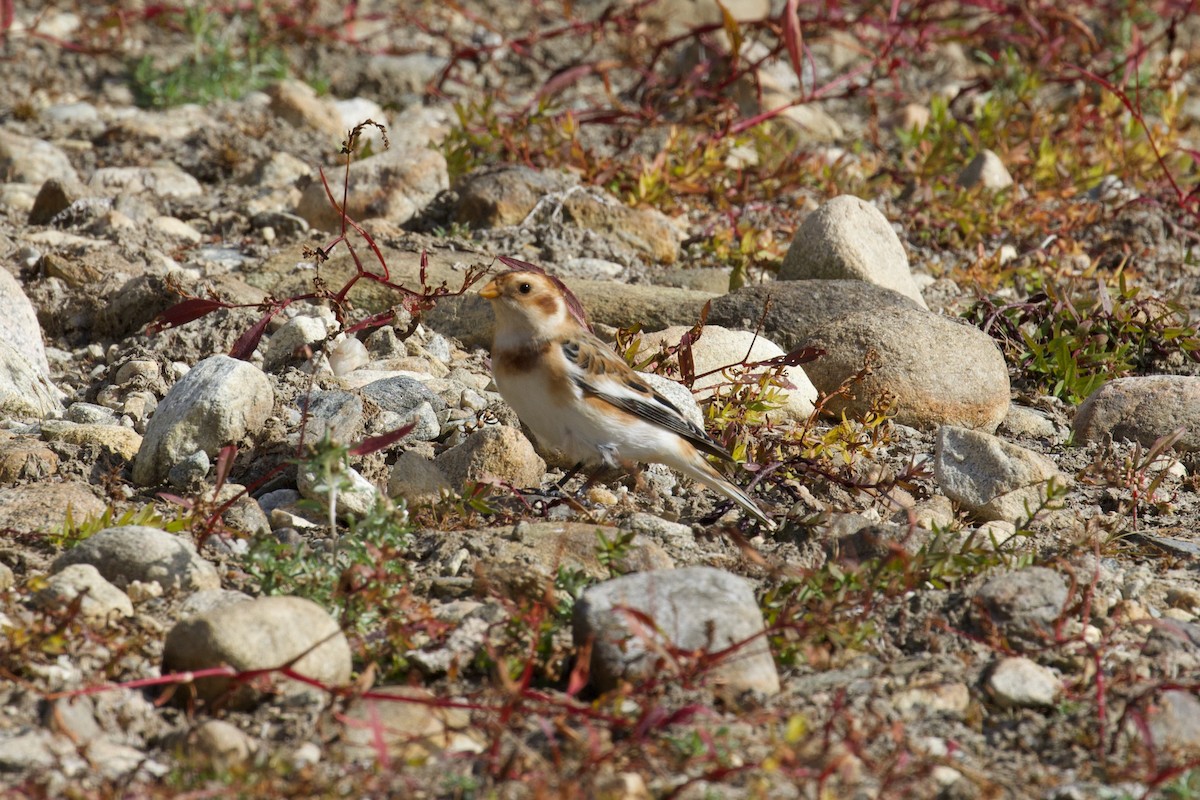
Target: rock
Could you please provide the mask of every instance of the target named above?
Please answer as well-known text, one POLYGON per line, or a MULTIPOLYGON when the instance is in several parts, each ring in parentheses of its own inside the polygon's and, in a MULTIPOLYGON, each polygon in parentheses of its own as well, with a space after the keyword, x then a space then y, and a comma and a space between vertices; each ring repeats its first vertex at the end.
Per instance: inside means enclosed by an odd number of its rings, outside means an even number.
POLYGON ((660 26, 665 39, 693 32, 696 27, 721 24, 724 18, 723 9, 737 22, 761 21, 771 14, 771 6, 768 0, 734 0, 719 3, 715 0, 666 0, 647 7, 645 12, 647 22, 660 26))
POLYGON ((753 331, 758 329, 761 322, 763 335, 789 350, 803 345, 820 326, 856 312, 893 307, 920 308, 914 301, 894 291, 858 280, 831 280, 811 279, 803 281, 779 281, 767 284, 746 286, 714 299, 708 319, 709 324, 753 331))
POLYGON ((145 142, 181 142, 202 129, 215 129, 219 127, 219 123, 206 113, 206 107, 198 104, 188 104, 166 109, 138 110, 122 115, 111 127, 110 135, 122 140, 129 140, 145 142))
POLYGON ((331 480, 337 491, 333 493, 324 476, 302 464, 297 470, 297 486, 302 496, 317 502, 324 508, 328 508, 333 497, 336 504, 336 512, 340 519, 358 519, 363 517, 373 509, 378 499, 378 491, 374 485, 353 468, 344 466, 332 476, 331 480))
POLYGON ((54 144, 38 139, 21 135, 6 129, 0 129, 0 175, 4 176, 4 181, 11 183, 27 183, 39 186, 52 179, 71 185, 78 184, 79 178, 66 153, 54 144))
MULTIPOLYGON (((685 550, 695 545, 696 538, 690 526, 682 523, 670 521, 646 512, 636 512, 622 519, 621 528, 622 532, 631 532, 642 535, 653 542, 660 542, 676 550, 685 550)), ((648 567, 640 571, 664 567, 648 567)))
POLYGON ((1158 438, 1172 434, 1178 428, 1184 428, 1183 436, 1173 445, 1181 451, 1200 451, 1200 377, 1177 375, 1152 375, 1113 379, 1094 391, 1077 409, 1072 425, 1077 440, 1081 442, 1102 441, 1107 435, 1116 440, 1128 440, 1150 447, 1158 438))
POLYGON ((173 305, 173 299, 161 276, 139 275, 128 280, 105 298, 107 305, 98 311, 95 318, 95 328, 100 333, 119 338, 146 325, 157 315, 173 305))
POLYGON ((891 289, 911 299, 924 308, 925 303, 913 279, 904 248, 888 220, 876 207, 854 196, 842 195, 827 202, 807 217, 797 232, 780 268, 779 280, 838 279, 856 279, 891 289))
POLYGON ((45 420, 42 426, 43 439, 50 442, 62 442, 83 447, 97 447, 126 461, 132 461, 138 453, 143 437, 130 428, 115 424, 79 424, 62 420, 45 420))
POLYGON ((252 597, 242 592, 216 588, 218 589, 202 589, 188 596, 180 606, 179 617, 181 619, 202 614, 218 609, 250 601, 252 597))
POLYGON ((495 320, 489 301, 482 298, 475 291, 460 296, 441 298, 436 305, 422 317, 425 325, 446 335, 455 337, 467 348, 490 347, 495 320))
POLYGON ((41 118, 45 121, 71 128, 90 128, 101 122, 99 111, 93 104, 86 102, 72 102, 68 103, 57 103, 46 108, 41 111, 41 118))
POLYGON ((308 441, 316 442, 327 436, 333 441, 343 444, 349 444, 359 438, 364 415, 363 401, 353 394, 338 390, 330 391, 316 391, 301 397, 297 401, 302 411, 307 413, 307 423, 305 427, 305 436, 308 441))
POLYGON ((0 341, 5 343, 20 355, 44 377, 48 379, 50 372, 36 311, 24 292, 21 283, 5 269, 0 269, 0 341))
POLYGON ((365 343, 369 355, 375 359, 403 358, 409 355, 407 347, 403 339, 401 339, 394 326, 386 325, 375 330, 367 336, 365 343))
MULTIPOLYGON (((333 99, 332 104, 340 122, 342 130, 347 132, 364 122, 370 120, 381 125, 386 129, 390 129, 390 122, 382 107, 372 99, 360 96, 346 99, 333 99)), ((370 147, 370 152, 379 152, 384 148, 383 135, 379 129, 372 125, 367 125, 360 130, 359 139, 360 153, 370 147)))
POLYGON ((42 724, 54 732, 63 734, 80 744, 87 744, 101 737, 104 732, 96 718, 96 706, 91 697, 85 695, 74 697, 63 697, 46 701, 42 707, 42 724))
POLYGON ((1053 671, 1025 657, 1008 657, 999 660, 992 668, 987 678, 986 687, 990 696, 1000 707, 1048 707, 1054 704, 1062 690, 1061 681, 1053 671))
POLYGON ((220 355, 206 359, 195 366, 172 387, 151 418, 133 468, 133 480, 140 485, 150 485, 163 479, 174 464, 201 449, 213 458, 225 444, 236 443, 262 427, 273 409, 274 393, 270 382, 261 370, 246 362, 220 355))
POLYGON ((311 129, 328 136, 331 149, 338 146, 353 125, 344 126, 339 112, 332 100, 318 96, 314 89, 300 79, 285 79, 271 85, 266 91, 270 101, 270 110, 272 114, 293 126, 311 129))
POLYGON ((704 430, 705 424, 704 413, 692 392, 684 385, 664 376, 652 373, 638 372, 639 378, 669 401, 685 416, 683 417, 704 430))
POLYGON ((271 336, 264 357, 264 370, 275 371, 287 364, 307 361, 311 356, 311 351, 319 349, 313 346, 324 342, 329 334, 329 322, 319 316, 301 315, 286 322, 271 336))
POLYGON ((452 486, 461 488, 468 482, 499 480, 519 488, 539 486, 547 466, 527 438, 517 429, 502 425, 483 427, 469 436, 463 443, 449 449, 436 458, 435 463, 452 486))
POLYGON ((824 406, 826 413, 861 415, 884 393, 894 398, 897 422, 919 428, 955 425, 992 432, 1006 415, 1009 404, 1008 368, 992 337, 969 325, 918 309, 894 307, 853 313, 817 329, 805 344, 825 350, 827 354, 804 365, 805 372, 820 392, 831 393, 863 366, 868 351, 874 350, 880 358, 873 371, 852 387, 852 399, 836 397, 824 406))
POLYGON ((666 646, 687 653, 712 653, 738 646, 713 664, 707 675, 725 692, 756 691, 770 696, 780 691, 779 678, 763 633, 764 623, 751 586, 740 577, 707 566, 682 569, 653 571, 629 575, 589 587, 577 601, 574 614, 574 636, 577 648, 592 642, 590 681, 600 692, 611 690, 624 681, 667 680, 676 657, 660 654, 666 646), (646 623, 629 611, 647 617, 646 623))
POLYGON ((103 578, 97 569, 89 564, 73 564, 50 576, 46 581, 45 587, 36 593, 35 598, 40 607, 63 610, 81 595, 80 615, 87 623, 98 626, 104 626, 119 618, 133 617, 133 605, 128 595, 103 578))
POLYGON ((388 485, 388 496, 403 498, 410 506, 434 504, 455 489, 434 462, 414 451, 405 451, 398 456, 391 470, 388 485))
POLYGON ((17 773, 35 770, 44 772, 54 767, 63 757, 75 754, 76 746, 67 736, 53 733, 43 729, 24 727, 17 727, 0 732, 0 773, 17 773))
MULTIPOLYGON (((258 164, 248 181, 253 185, 269 188, 291 186, 301 179, 313 176, 313 169, 309 164, 293 155, 282 152, 274 152, 258 164)), ((302 233, 308 230, 309 224, 300 217, 280 211, 273 212, 267 211, 255 215, 252 219, 252 224, 259 229, 273 227, 277 233, 302 233)))
POLYGON ((74 402, 66 409, 65 418, 68 422, 80 424, 92 424, 113 425, 118 423, 116 412, 112 409, 101 405, 83 402, 74 402))
POLYGON ((148 758, 144 750, 106 738, 99 738, 89 743, 84 750, 84 755, 97 773, 110 781, 116 781, 141 772, 144 780, 157 778, 161 779, 170 769, 165 765, 148 758))
POLYGON ((6 340, 0 340, 0 417, 39 418, 60 414, 64 411, 60 401, 61 394, 38 365, 30 361, 6 340))
POLYGON ((58 472, 59 458, 57 454, 39 441, 23 437, 15 437, 7 438, 0 434, 0 484, 10 484, 22 479, 38 480, 48 477, 58 472))
POLYGON ((364 344, 353 336, 348 336, 341 334, 333 341, 332 346, 327 348, 329 369, 337 376, 341 377, 367 365, 370 359, 364 344))
MULTIPOLYGON (((956 514, 952 503, 949 498, 939 494, 935 494, 925 499, 917 502, 912 508, 913 520, 918 527, 931 531, 936 530, 947 530, 954 526, 956 519, 956 514)), ((909 518, 907 510, 901 508, 891 520, 900 524, 908 524, 909 518)))
POLYGON ((576 225, 596 231, 616 240, 658 263, 671 264, 677 260, 682 236, 668 218, 656 209, 629 207, 610 197, 585 191, 570 192, 561 202, 565 217, 576 225))
POLYGON ((127 167, 105 167, 96 170, 89 180, 89 186, 109 196, 146 192, 162 199, 181 200, 200 197, 205 191, 194 177, 175 166, 165 166, 127 167))
POLYGON ((932 539, 923 528, 910 528, 906 525, 873 522, 859 515, 839 514, 832 517, 829 531, 822 536, 829 560, 846 564, 860 564, 875 560, 885 563, 900 553, 915 554, 932 539))
POLYGON ((892 706, 909 720, 916 717, 915 710, 920 710, 925 714, 934 713, 945 714, 960 718, 967 712, 970 702, 970 691, 967 685, 958 681, 939 681, 913 686, 899 691, 892 697, 892 706))
POLYGON ((380 434, 414 423, 414 429, 400 441, 431 441, 440 435, 441 427, 438 415, 447 409, 446 401, 420 381, 406 376, 394 376, 370 381, 360 389, 363 398, 372 402, 382 413, 369 413, 368 433, 380 434))
POLYGON ((460 674, 460 670, 473 662, 479 653, 483 650, 496 626, 509 620, 510 616, 503 607, 495 603, 484 604, 468 600, 459 600, 441 605, 436 612, 438 621, 450 623, 454 627, 448 636, 436 647, 410 650, 404 656, 427 677, 450 674, 460 674))
POLYGON ((1065 607, 1068 597, 1068 588, 1062 576, 1046 567, 1031 567, 997 575, 986 581, 976 594, 972 613, 978 627, 988 634, 999 633, 1010 646, 1040 648, 1053 640, 1055 626, 1065 607))
POLYGON ((407 376, 396 376, 372 381, 361 388, 361 395, 385 411, 389 411, 402 415, 409 414, 423 403, 428 403, 437 413, 447 409, 446 401, 420 381, 407 376))
MULTIPOLYGON (((785 355, 785 351, 768 339, 748 331, 733 330, 715 325, 706 325, 692 347, 694 369, 697 376, 741 361, 758 362, 785 355)), ((784 391, 782 406, 776 411, 768 411, 765 415, 768 420, 781 416, 796 422, 806 422, 814 407, 818 392, 800 366, 784 368, 783 378, 797 388, 784 391)), ((678 326, 642 335, 640 355, 647 356, 655 352, 663 345, 675 346, 691 327, 678 326)), ((700 399, 712 398, 714 392, 711 387, 727 382, 726 377, 720 372, 695 379, 692 390, 699 390, 700 399)), ((752 372, 760 372, 771 368, 757 368, 752 372)), ((727 385, 723 392, 727 397, 730 389, 727 385)))
POLYGON ((596 780, 591 796, 597 800, 652 800, 652 795, 641 775, 635 772, 621 772, 607 777, 600 777, 596 780))
POLYGON ((429 91, 429 86, 447 65, 446 57, 424 52, 415 52, 398 55, 388 54, 376 54, 370 56, 364 68, 364 78, 369 79, 371 88, 378 93, 380 100, 389 106, 402 107, 413 104, 429 91))
MULTIPOLYGON (((809 91, 802 87, 795 71, 787 60, 767 57, 767 50, 762 44, 754 43, 742 49, 741 56, 756 63, 757 69, 752 73, 745 73, 731 86, 732 94, 743 117, 747 118, 771 111, 770 126, 782 126, 795 132, 799 136, 785 138, 798 139, 806 145, 839 140, 846 136, 843 127, 815 100, 797 103, 797 99, 809 91)), ((694 69, 712 56, 705 50, 694 46, 688 49, 693 55, 694 63, 683 61, 688 69, 694 69)), ((819 55, 817 60, 825 62, 819 55)), ((834 67, 835 72, 842 69, 834 67)))
POLYGON ((53 562, 52 571, 57 572, 75 564, 91 564, 109 581, 122 589, 135 580, 145 583, 156 581, 166 590, 189 592, 220 587, 220 579, 215 567, 198 555, 190 541, 162 530, 145 526, 132 525, 107 528, 100 531, 61 555, 53 562))
POLYGON ((1017 405, 1010 405, 1008 412, 999 427, 1000 432, 1012 437, 1025 437, 1053 441, 1060 440, 1058 430, 1053 420, 1049 418, 1041 411, 1017 405))
MULTIPOLYGON (((674 325, 694 325, 705 303, 714 297, 712 293, 686 289, 638 284, 623 284, 606 281, 572 280, 569 287, 585 306, 591 323, 619 327, 628 327, 637 324, 648 330, 658 330, 674 325)), ((465 347, 490 347, 494 325, 494 316, 489 303, 473 291, 461 296, 441 299, 425 317, 426 324, 431 328, 461 341, 465 347)))
MULTIPOLYGON (((449 188, 449 180, 445 158, 438 150, 411 145, 403 146, 394 141, 390 150, 351 163, 350 184, 352 188, 347 203, 346 213, 358 222, 368 218, 381 218, 399 226, 413 218, 440 192, 449 188)), ((330 204, 320 180, 315 180, 304 190, 295 212, 314 227, 329 231, 340 230, 341 217, 330 204)), ((330 165, 326 174, 344 175, 342 165, 330 165)))
POLYGON ((698 321, 703 306, 716 295, 709 292, 643 284, 625 284, 608 281, 572 280, 569 286, 584 305, 592 323, 616 327, 630 327, 636 323, 646 330, 659 330, 675 325, 693 325, 698 321))
POLYGON ((174 748, 179 758, 195 765, 219 772, 224 772, 247 765, 257 751, 257 742, 235 725, 223 720, 209 719, 201 722, 194 728, 176 739, 174 748))
POLYGON ((116 384, 122 386, 135 386, 139 388, 155 385, 161 377, 161 367, 156 360, 142 358, 133 358, 119 365, 116 371, 115 378, 116 384))
POLYGON ((442 753, 481 753, 485 747, 466 732, 472 728, 470 714, 464 709, 439 705, 438 698, 426 690, 409 686, 382 686, 371 689, 371 697, 354 699, 337 719, 341 727, 341 742, 347 756, 355 760, 395 759, 402 763, 424 762, 442 753))
MULTIPOLYGON (((256 501, 248 495, 242 495, 225 512, 222 516, 223 521, 230 529, 250 535, 270 530, 270 522, 266 515, 256 501)), ((226 484, 226 491, 235 484, 226 484)), ((235 542, 240 545, 245 542, 235 542)), ((237 487, 240 492, 242 487, 237 487)), ((225 493, 222 493, 222 501, 225 493)))
POLYGON ((174 464, 167 473, 167 480, 170 485, 182 491, 189 491, 198 486, 208 474, 211 467, 211 461, 205 451, 199 450, 174 464))
POLYGON ((1046 502, 1048 483, 1052 480, 1059 486, 1070 484, 1072 478, 1060 472, 1052 459, 985 433, 944 425, 937 433, 935 457, 935 475, 939 485, 947 496, 981 520, 1005 520, 1016 523, 1028 520, 1046 502))
MULTIPOLYGON (((352 667, 350 648, 336 621, 321 607, 307 599, 285 596, 273 596, 221 607, 183 619, 170 630, 164 644, 162 674, 228 666, 239 671, 271 669, 289 664, 295 672, 330 686, 339 686, 349 681, 352 667)), ((197 697, 209 703, 221 697, 231 688, 230 704, 235 708, 253 705, 258 695, 250 684, 231 685, 229 678, 212 677, 197 680, 191 685, 197 697)), ((310 686, 274 674, 269 680, 278 691, 289 694, 314 691, 310 686)))
POLYGON ((455 213, 457 221, 478 228, 489 228, 521 224, 540 202, 548 196, 565 191, 570 187, 578 184, 578 179, 568 173, 538 170, 522 165, 504 165, 475 172, 465 178, 457 188, 459 200, 455 213))
POLYGON ((957 178, 957 184, 967 190, 978 186, 995 191, 1006 189, 1013 185, 1013 179, 1000 157, 993 151, 985 149, 977 154, 960 173, 957 178))
MULTIPOLYGON (((478 540, 484 544, 475 571, 475 585, 480 592, 497 592, 509 598, 543 598, 561 569, 574 570, 593 580, 602 580, 611 576, 610 566, 602 563, 598 554, 602 547, 601 535, 609 542, 619 541, 624 531, 591 523, 529 521, 519 523, 509 538, 479 535, 478 540)), ((611 565, 611 570, 626 573, 673 569, 674 563, 664 550, 649 536, 635 535, 630 539, 622 557, 611 565)))
POLYGON ((1162 693, 1154 704, 1146 713, 1151 737, 1156 746, 1157 753, 1175 758, 1195 759, 1200 753, 1200 701, 1190 692, 1182 690, 1169 690, 1162 693))
POLYGON ((33 206, 29 213, 27 221, 29 225, 49 225, 55 216, 69 207, 78 199, 76 187, 72 186, 69 188, 60 181, 52 178, 43 183, 35 198, 33 206))
POLYGON ((303 742, 290 754, 288 762, 292 770, 298 771, 310 768, 321 762, 322 754, 322 748, 313 742, 303 742))
POLYGON ((106 510, 106 504, 95 496, 92 489, 83 482, 65 481, 52 483, 40 482, 15 488, 0 488, 0 529, 7 528, 28 531, 58 531, 63 529, 68 516, 77 522, 98 516, 106 510))
POLYGON ((175 217, 160 214, 151 220, 150 227, 156 232, 167 238, 183 244, 199 244, 205 236, 193 226, 175 217))
MULTIPOLYGON (((37 185, 24 183, 0 183, 0 209, 15 217, 32 213, 36 202, 37 185)), ((31 236, 30 241, 39 241, 31 236)), ((38 243, 45 244, 44 240, 38 243)))
POLYGON ((15 584, 15 576, 11 568, 0 562, 0 592, 5 592, 11 589, 15 584))
POLYGON ((784 108, 774 119, 794 129, 809 142, 833 142, 844 138, 846 132, 835 117, 815 103, 795 104, 795 95, 784 91, 764 91, 762 106, 764 111, 773 111, 784 108))
POLYGON ((917 103, 908 103, 896 110, 890 121, 890 125, 894 130, 907 132, 924 130, 928 125, 931 119, 931 110, 928 106, 917 103))

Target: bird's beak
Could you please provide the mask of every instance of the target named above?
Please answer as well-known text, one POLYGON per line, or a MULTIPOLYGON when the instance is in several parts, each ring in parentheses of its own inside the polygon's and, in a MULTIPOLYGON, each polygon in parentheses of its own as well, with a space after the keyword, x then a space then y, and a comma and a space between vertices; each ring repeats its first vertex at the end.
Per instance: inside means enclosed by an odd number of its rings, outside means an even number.
POLYGON ((500 296, 501 292, 495 280, 493 280, 486 285, 479 293, 480 296, 488 300, 492 300, 500 296))

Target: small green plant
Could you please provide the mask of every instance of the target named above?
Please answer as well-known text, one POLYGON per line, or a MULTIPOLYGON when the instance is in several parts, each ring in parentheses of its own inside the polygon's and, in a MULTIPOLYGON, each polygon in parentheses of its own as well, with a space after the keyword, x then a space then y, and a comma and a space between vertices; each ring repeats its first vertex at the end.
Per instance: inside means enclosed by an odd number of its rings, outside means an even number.
POLYGON ((468 239, 472 238, 473 231, 469 224, 452 220, 448 227, 436 227, 433 231, 434 235, 440 238, 451 238, 468 239))
POLYGON ((723 228, 717 231, 704 243, 703 247, 718 263, 731 269, 729 288, 730 292, 747 284, 753 270, 766 270, 777 272, 786 251, 787 243, 777 239, 772 230, 760 228, 740 220, 733 228, 723 228))
POLYGON ((1083 480, 1117 490, 1116 510, 1120 519, 1129 521, 1130 527, 1136 531, 1144 514, 1143 509, 1159 513, 1168 513, 1177 498, 1176 491, 1162 491, 1175 460, 1168 454, 1187 431, 1181 427, 1159 438, 1147 448, 1136 442, 1130 450, 1120 445, 1109 442, 1097 452, 1093 461, 1083 472, 1083 480))
POLYGON ((569 624, 571 620, 575 603, 585 590, 596 582, 585 570, 574 567, 560 566, 555 574, 554 588, 560 599, 554 608, 554 616, 560 622, 569 624))
MULTIPOLYGON (((576 567, 560 566, 556 573, 554 587, 560 598, 554 610, 556 620, 566 624, 570 623, 575 602, 587 588, 598 581, 586 571, 576 567)), ((596 534, 598 541, 594 551, 599 562, 608 572, 610 577, 619 577, 622 573, 618 567, 619 563, 627 556, 636 536, 634 531, 621 531, 610 540, 601 529, 597 529, 596 534)))
POLYGON ((611 540, 605 536, 603 530, 597 529, 598 544, 595 549, 596 555, 601 565, 606 569, 611 577, 617 577, 623 574, 618 567, 620 563, 628 554, 636 537, 636 533, 632 531, 621 531, 611 540))
POLYGON ((348 532, 332 558, 315 553, 305 544, 282 543, 272 534, 262 534, 252 538, 245 560, 245 569, 265 595, 283 594, 306 597, 326 608, 335 610, 356 629, 366 629, 386 611, 386 600, 408 587, 405 560, 401 557, 410 544, 412 531, 405 509, 382 497, 373 509, 361 518, 350 520, 348 532))
POLYGON ((965 316, 998 341, 1016 375, 1027 388, 1078 403, 1110 379, 1155 369, 1155 364, 1172 358, 1196 360, 1200 357, 1200 335, 1184 307, 1158 298, 1141 296, 1139 289, 1128 285, 1122 275, 1114 293, 1102 282, 1097 283, 1095 293, 1078 292, 1072 287, 1051 283, 1021 302, 1001 304, 993 297, 983 298, 965 316))
POLYGON ((1016 570, 1034 564, 1035 554, 1022 544, 1032 534, 1031 526, 1044 511, 1059 507, 1069 488, 1053 480, 1047 481, 1041 501, 1026 508, 1026 518, 1017 523, 1015 532, 1001 540, 989 532, 985 540, 974 532, 965 536, 959 532, 935 528, 930 538, 910 553, 900 545, 879 556, 852 563, 833 557, 801 579, 786 580, 768 589, 759 601, 770 631, 771 648, 782 665, 797 665, 814 652, 864 649, 878 632, 869 612, 883 598, 897 597, 917 589, 951 589, 976 576, 999 569, 1016 570))
POLYGON ((247 93, 287 76, 288 63, 282 50, 264 41, 257 18, 239 15, 228 21, 202 3, 176 13, 179 22, 190 39, 190 50, 178 64, 163 67, 151 56, 145 56, 134 67, 132 76, 133 90, 140 106, 167 107, 188 103, 205 103, 221 99, 238 99, 247 93))
POLYGON ((140 508, 131 508, 118 515, 111 505, 98 515, 89 517, 77 523, 74 519, 70 505, 66 510, 63 524, 58 531, 50 534, 49 543, 58 548, 71 548, 105 528, 136 525, 153 527, 174 533, 188 529, 193 521, 192 516, 188 514, 172 517, 162 516, 154 506, 148 505, 140 508))
POLYGON ((543 166, 553 165, 560 166, 577 162, 584 152, 578 140, 578 124, 570 113, 556 114, 547 102, 540 102, 537 107, 519 114, 503 114, 498 110, 492 97, 486 97, 481 101, 455 105, 458 122, 443 141, 442 148, 452 183, 478 167, 501 163, 522 163, 543 166))
POLYGON ((1162 800, 1200 800, 1200 769, 1191 769, 1164 786, 1160 790, 1162 800))

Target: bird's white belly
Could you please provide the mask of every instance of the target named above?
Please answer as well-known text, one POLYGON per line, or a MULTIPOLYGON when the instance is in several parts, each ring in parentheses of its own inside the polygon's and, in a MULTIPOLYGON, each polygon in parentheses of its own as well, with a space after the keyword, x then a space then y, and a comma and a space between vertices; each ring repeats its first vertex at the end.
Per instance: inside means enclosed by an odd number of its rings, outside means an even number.
POLYGON ((577 389, 568 403, 550 396, 544 379, 535 370, 529 373, 496 375, 497 385, 505 399, 542 443, 561 452, 570 459, 587 463, 612 462, 653 462, 661 460, 657 456, 670 448, 670 433, 648 422, 630 419, 622 414, 604 415, 596 407, 584 403, 577 389))

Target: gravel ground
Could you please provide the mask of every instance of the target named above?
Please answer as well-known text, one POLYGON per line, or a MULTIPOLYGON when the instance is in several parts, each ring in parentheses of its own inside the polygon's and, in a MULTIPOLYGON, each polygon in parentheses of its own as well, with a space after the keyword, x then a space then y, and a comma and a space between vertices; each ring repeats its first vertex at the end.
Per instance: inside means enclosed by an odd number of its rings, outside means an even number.
MULTIPOLYGON (((1190 316, 1200 305, 1193 216, 1167 191, 1138 126, 1113 98, 1036 60, 1027 22, 971 10, 895 30, 944 34, 890 45, 887 76, 871 14, 804 25, 803 91, 825 93, 739 135, 712 135, 800 93, 766 4, 728 3, 729 19, 704 3, 518 8, 479 1, 409 8, 271 5, 238 14, 103 7, 18 9, 0 47, 0 443, 0 788, 29 797, 298 796, 696 798, 1060 798, 1191 797, 1200 791, 1200 600, 1197 473, 1200 388, 1190 316), (490 381, 490 309, 475 293, 502 257, 540 264, 567 282, 599 334, 663 377, 662 390, 751 466, 728 470, 780 524, 772 533, 664 468, 554 488, 571 465, 529 435, 490 381), (346 130, 369 118, 356 145, 344 207, 363 229, 338 239, 342 181, 346 130), (684 357, 669 351, 702 319, 706 326, 684 357), (740 18, 739 69, 724 55, 740 18), (1063 349, 1028 355, 1045 331, 1063 349), (1053 373, 1068 361, 1097 375, 1053 373)), ((1183 161, 1200 109, 1189 101, 1196 21, 1171 5, 1133 23, 1148 46, 1144 65, 1182 98, 1154 123, 1184 191, 1196 172, 1183 161)), ((1111 41, 1106 8, 1081 5, 1040 20, 1062 36, 1111 41)))

